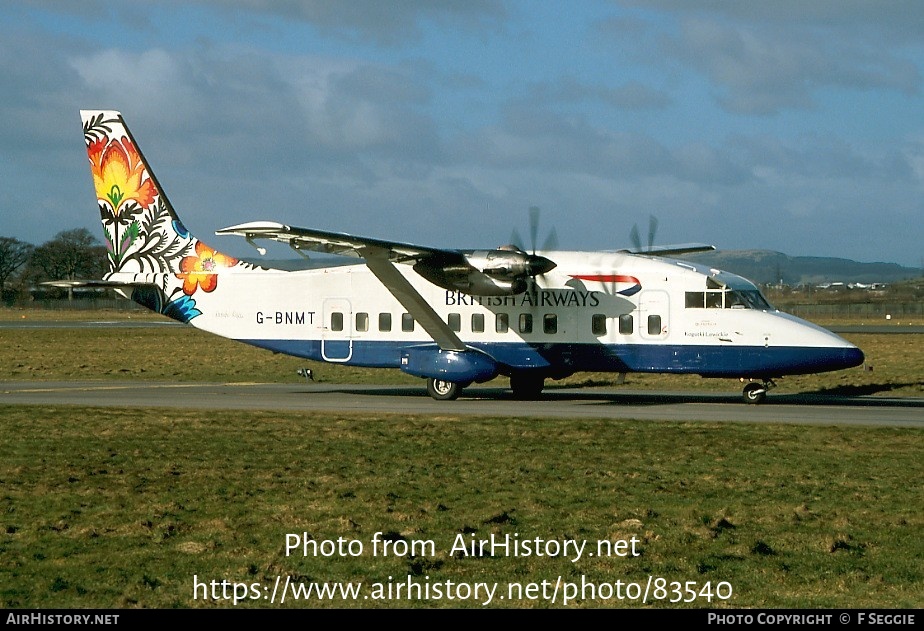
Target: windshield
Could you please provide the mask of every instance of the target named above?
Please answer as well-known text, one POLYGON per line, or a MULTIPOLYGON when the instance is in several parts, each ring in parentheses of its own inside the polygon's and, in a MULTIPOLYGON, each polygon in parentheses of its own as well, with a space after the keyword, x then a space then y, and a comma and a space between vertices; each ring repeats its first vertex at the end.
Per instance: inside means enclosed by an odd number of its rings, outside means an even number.
POLYGON ((749 290, 739 290, 731 290, 726 297, 726 308, 752 309, 765 310, 774 310, 771 305, 757 289, 749 290))
POLYGON ((758 289, 728 289, 723 291, 691 291, 685 293, 685 308, 693 308, 720 309, 724 308, 766 310, 775 310, 758 289))

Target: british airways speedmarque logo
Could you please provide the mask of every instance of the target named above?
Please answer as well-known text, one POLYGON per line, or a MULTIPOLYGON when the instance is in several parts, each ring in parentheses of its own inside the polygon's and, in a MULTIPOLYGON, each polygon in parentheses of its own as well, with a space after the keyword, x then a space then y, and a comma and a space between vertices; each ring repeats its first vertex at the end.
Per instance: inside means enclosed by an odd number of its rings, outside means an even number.
POLYGON ((620 295, 627 296, 631 296, 639 292, 642 288, 640 281, 633 276, 608 274, 600 274, 582 275, 570 275, 573 279, 604 283, 611 283, 616 287, 624 287, 614 292, 620 295))

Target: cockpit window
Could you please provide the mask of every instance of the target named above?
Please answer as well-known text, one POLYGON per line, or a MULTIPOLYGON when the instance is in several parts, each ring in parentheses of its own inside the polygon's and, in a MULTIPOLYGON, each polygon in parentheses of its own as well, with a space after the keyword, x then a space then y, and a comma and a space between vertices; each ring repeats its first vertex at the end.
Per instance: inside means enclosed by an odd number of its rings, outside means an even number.
POLYGON ((710 290, 685 292, 685 308, 712 309, 733 308, 742 309, 770 310, 774 309, 757 289, 726 289, 720 291, 710 290))
POLYGON ((731 290, 726 297, 726 308, 750 309, 765 310, 772 310, 774 309, 758 290, 731 290))

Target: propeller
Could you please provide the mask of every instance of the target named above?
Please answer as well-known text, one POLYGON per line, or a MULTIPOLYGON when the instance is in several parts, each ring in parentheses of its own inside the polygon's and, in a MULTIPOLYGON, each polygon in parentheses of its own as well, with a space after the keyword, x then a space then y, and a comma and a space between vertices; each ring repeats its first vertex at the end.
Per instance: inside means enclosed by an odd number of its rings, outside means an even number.
POLYGON ((658 219, 653 215, 649 215, 649 224, 647 249, 643 249, 639 232, 638 225, 634 224, 630 234, 630 238, 634 247, 637 252, 651 251, 653 247, 658 225, 658 219))
MULTIPOLYGON (((510 244, 490 250, 465 250, 435 254, 423 257, 414 265, 414 270, 429 281, 445 289, 459 290, 472 295, 514 295, 527 291, 536 278, 556 268, 556 262, 536 253, 536 242, 539 232, 539 208, 533 207, 530 212, 531 253, 524 250, 519 233, 514 229, 510 244), (461 254, 462 262, 455 256, 461 254)), ((544 247, 551 249, 556 247, 557 237, 553 229, 545 240, 544 247)))
MULTIPOLYGON (((530 248, 528 252, 528 261, 529 275, 536 276, 544 274, 556 267, 555 263, 545 257, 536 255, 541 211, 538 206, 530 206, 529 211, 529 222, 530 248)), ((553 226, 544 240, 541 250, 546 251, 555 250, 558 245, 557 232, 553 226)), ((511 235, 511 243, 518 251, 527 252, 517 229, 514 228, 511 235)))

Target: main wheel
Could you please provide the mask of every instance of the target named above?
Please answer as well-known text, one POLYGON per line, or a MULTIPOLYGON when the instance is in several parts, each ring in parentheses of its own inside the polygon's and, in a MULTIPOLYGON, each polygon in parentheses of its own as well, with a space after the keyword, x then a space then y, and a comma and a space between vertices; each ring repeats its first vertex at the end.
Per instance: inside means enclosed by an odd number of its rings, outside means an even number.
POLYGON ((743 398, 746 403, 751 404, 759 404, 766 398, 767 386, 755 382, 751 382, 746 385, 743 390, 743 398))
POLYGON ((535 400, 539 399, 544 386, 544 378, 540 376, 518 373, 514 373, 510 378, 510 383, 514 398, 521 400, 535 400))
POLYGON ((434 378, 427 379, 427 391, 430 396, 436 400, 444 401, 457 399, 461 393, 462 386, 458 383, 434 378))

